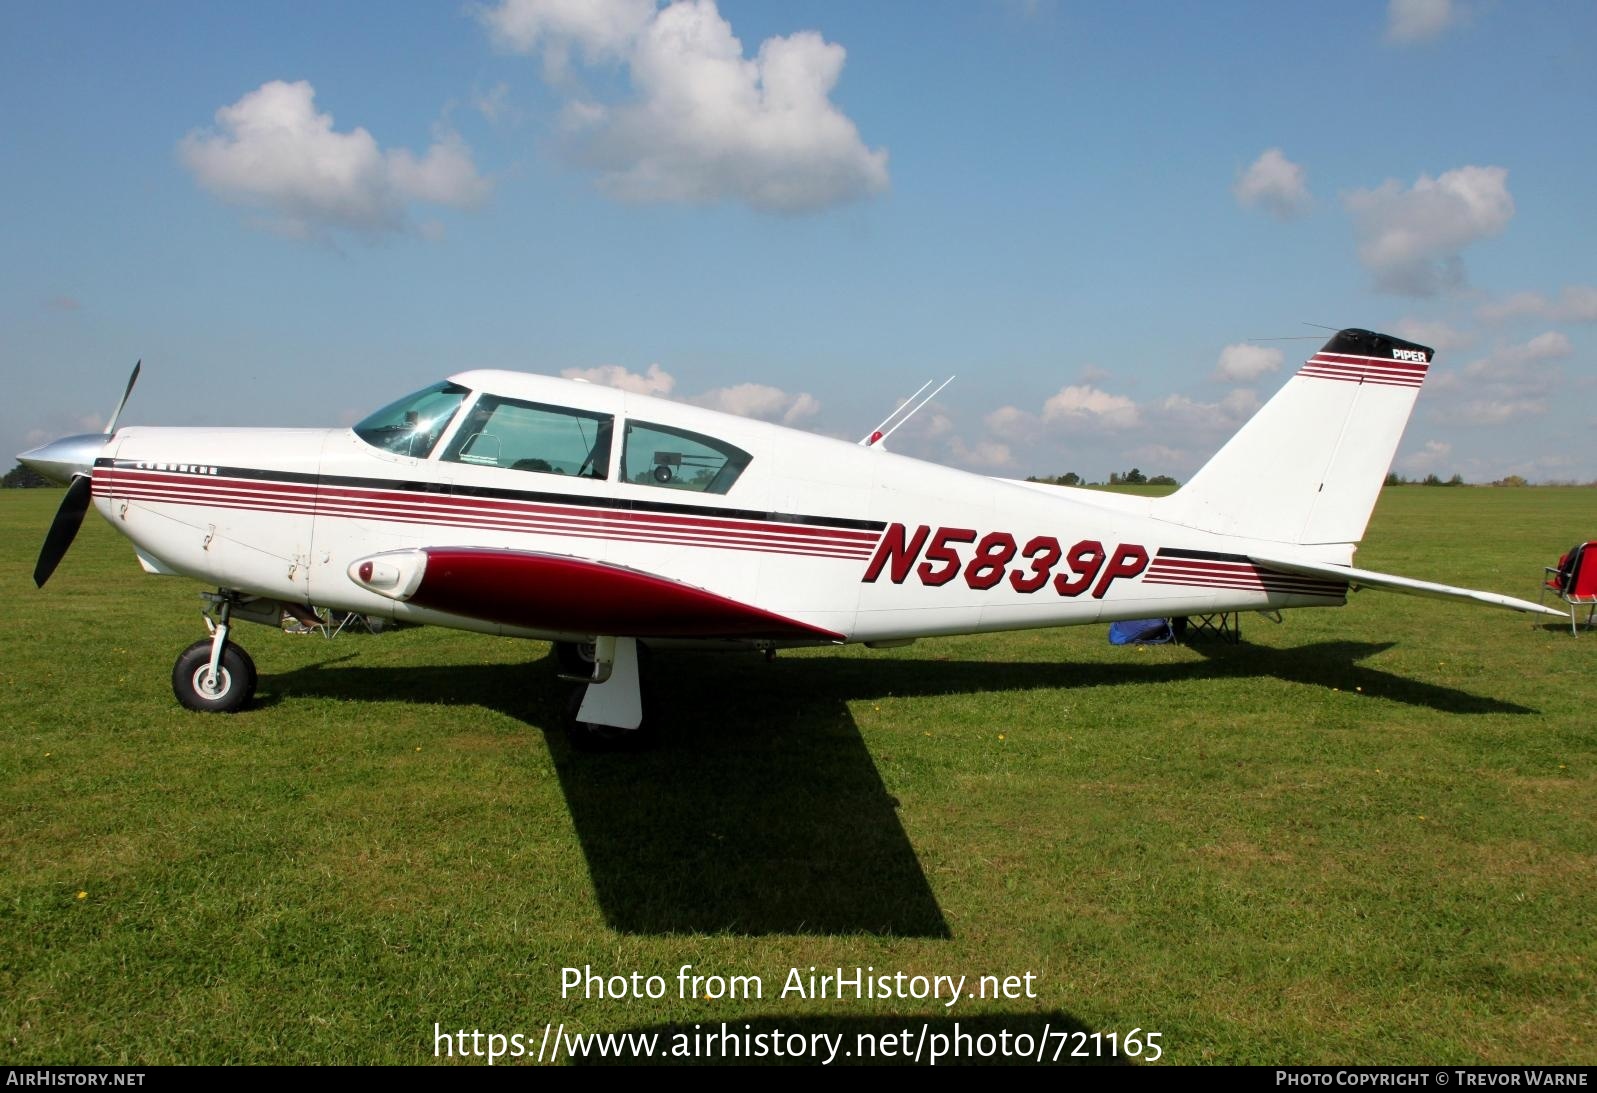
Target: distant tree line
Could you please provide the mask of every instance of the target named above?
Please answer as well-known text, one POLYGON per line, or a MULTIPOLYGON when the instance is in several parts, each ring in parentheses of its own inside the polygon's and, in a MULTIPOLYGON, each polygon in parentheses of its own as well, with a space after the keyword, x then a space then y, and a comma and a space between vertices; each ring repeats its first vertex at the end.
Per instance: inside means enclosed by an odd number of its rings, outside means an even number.
MULTIPOLYGON (((1074 471, 1058 475, 1028 476, 1026 482, 1072 487, 1131 485, 1180 486, 1179 480, 1167 475, 1147 475, 1136 467, 1128 471, 1111 473, 1106 482, 1089 481, 1074 471)), ((1391 471, 1385 478, 1385 486, 1464 486, 1469 484, 1458 472, 1445 479, 1433 472, 1421 478, 1409 478, 1391 471)), ((1575 486, 1584 484, 1573 481, 1546 481, 1534 484, 1519 475, 1511 474, 1488 483, 1498 487, 1525 487, 1535 485, 1560 486, 1575 486)), ((1583 485, 1597 486, 1597 480, 1583 485)))
POLYGON ((1137 467, 1125 472, 1112 472, 1106 482, 1089 482, 1074 471, 1054 476, 1028 476, 1025 481, 1037 483, 1070 487, 1110 485, 1139 485, 1178 486, 1178 480, 1168 475, 1158 475, 1148 476, 1137 467))
POLYGON ((36 472, 22 465, 18 464, 0 479, 0 488, 36 488, 50 486, 52 484, 36 472))
MULTIPOLYGON (((1384 485, 1393 486, 1422 485, 1427 486, 1459 486, 1467 484, 1461 475, 1456 473, 1446 480, 1433 473, 1427 475, 1422 479, 1410 479, 1393 472, 1387 475, 1384 485)), ((1525 477, 1515 474, 1511 474, 1492 481, 1489 485, 1499 487, 1527 487, 1533 485, 1525 477)), ((1548 480, 1534 485, 1555 486, 1597 486, 1597 481, 1585 483, 1561 480, 1548 480)))
MULTIPOLYGON (((1468 486, 1463 475, 1454 475, 1450 478, 1443 478, 1439 475, 1427 475, 1423 478, 1407 478, 1394 471, 1385 477, 1387 486, 1468 486)), ((1489 486, 1531 486, 1522 475, 1504 475, 1503 478, 1493 479, 1489 486)), ((1543 486, 1579 486, 1579 483, 1543 483, 1543 486)), ((1597 486, 1597 483, 1585 483, 1589 486, 1597 486)))
POLYGON ((1385 486, 1401 486, 1414 485, 1437 486, 1461 486, 1467 484, 1461 474, 1456 473, 1450 478, 1445 480, 1433 472, 1422 479, 1411 479, 1394 472, 1389 472, 1385 480, 1385 486))

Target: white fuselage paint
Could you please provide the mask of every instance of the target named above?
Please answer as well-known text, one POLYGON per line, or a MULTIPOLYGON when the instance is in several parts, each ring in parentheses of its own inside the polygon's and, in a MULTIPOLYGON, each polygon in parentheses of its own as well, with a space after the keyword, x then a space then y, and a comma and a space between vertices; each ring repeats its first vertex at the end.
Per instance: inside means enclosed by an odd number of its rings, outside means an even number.
MULTIPOLYGON (((362 588, 346 572, 357 559, 405 548, 468 546, 569 555, 643 570, 862 642, 1137 618, 1341 604, 1337 584, 1260 573, 1241 560, 1257 543, 1159 520, 1155 501, 998 480, 757 421, 573 381, 507 372, 470 372, 453 378, 470 390, 616 415, 615 436, 629 417, 708 434, 752 453, 750 465, 725 496, 615 480, 620 443, 612 444, 610 476, 604 480, 440 461, 451 434, 447 432, 428 459, 410 458, 368 445, 350 430, 125 428, 109 441, 95 470, 95 505, 136 546, 150 568, 273 599, 487 632, 556 639, 593 636, 505 626, 426 610, 362 588), (874 581, 865 578, 884 541, 895 541, 896 525, 914 555, 896 583, 890 558, 874 581), (1054 552, 1059 552, 1036 591, 1023 591, 1054 552), (1127 574, 1103 579, 1118 556, 1127 574)), ((1319 561, 1347 565, 1350 545, 1313 551, 1319 561)), ((469 405, 456 414, 451 430, 460 428, 469 405)))

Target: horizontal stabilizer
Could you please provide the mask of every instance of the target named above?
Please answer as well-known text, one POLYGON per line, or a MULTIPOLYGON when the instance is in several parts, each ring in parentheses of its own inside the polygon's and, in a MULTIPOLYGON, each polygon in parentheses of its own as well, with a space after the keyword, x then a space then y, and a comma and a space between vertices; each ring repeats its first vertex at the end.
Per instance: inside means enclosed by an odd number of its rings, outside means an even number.
POLYGON ((1447 585, 1337 565, 1283 559, 1250 554, 1249 560, 1260 566, 1307 576, 1346 581, 1357 587, 1375 588, 1412 595, 1473 602, 1536 614, 1543 614, 1567 620, 1567 614, 1532 602, 1500 594, 1447 585))

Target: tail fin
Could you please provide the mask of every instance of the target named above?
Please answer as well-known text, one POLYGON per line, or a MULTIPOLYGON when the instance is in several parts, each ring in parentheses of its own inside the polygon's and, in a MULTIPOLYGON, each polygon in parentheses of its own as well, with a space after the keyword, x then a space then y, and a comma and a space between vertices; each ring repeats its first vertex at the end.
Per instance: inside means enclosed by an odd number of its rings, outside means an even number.
POLYGON ((1338 332, 1187 484, 1160 505, 1160 518, 1201 530, 1289 544, 1352 544, 1361 539, 1433 356, 1432 349, 1366 330, 1348 329, 1338 332))

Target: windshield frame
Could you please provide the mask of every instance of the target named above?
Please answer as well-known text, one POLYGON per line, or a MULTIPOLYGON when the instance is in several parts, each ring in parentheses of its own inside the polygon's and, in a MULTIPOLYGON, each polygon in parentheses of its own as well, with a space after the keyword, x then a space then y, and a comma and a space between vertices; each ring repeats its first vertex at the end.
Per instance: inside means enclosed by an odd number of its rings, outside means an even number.
POLYGON ((368 446, 391 455, 418 460, 431 458, 459 418, 462 407, 474 401, 475 392, 459 383, 446 379, 397 399, 372 412, 350 428, 355 436, 368 446), (420 414, 419 407, 446 403, 452 397, 454 401, 439 424, 439 413, 435 412, 425 421, 426 433, 421 432, 423 423, 407 421, 407 414, 420 414), (418 446, 417 439, 425 441, 418 446))

